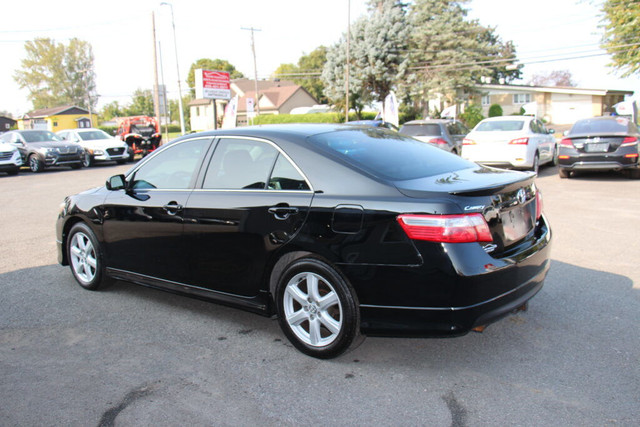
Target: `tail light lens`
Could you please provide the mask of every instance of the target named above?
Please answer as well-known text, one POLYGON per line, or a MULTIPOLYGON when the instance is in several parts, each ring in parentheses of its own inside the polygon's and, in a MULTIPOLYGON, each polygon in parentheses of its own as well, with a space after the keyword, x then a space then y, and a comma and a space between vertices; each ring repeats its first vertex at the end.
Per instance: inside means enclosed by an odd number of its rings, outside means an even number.
POLYGON ((518 138, 510 141, 509 144, 512 145, 527 145, 528 143, 528 137, 524 137, 522 138, 518 138))
POLYGON ((635 137, 625 137, 621 145, 621 147, 632 146, 637 144, 638 143, 638 139, 635 137))
POLYGON ((435 138, 431 140, 428 142, 435 144, 441 144, 446 145, 447 143, 447 141, 441 138, 435 138))
POLYGON ((568 147, 574 147, 572 140, 569 138, 565 138, 560 141, 560 145, 568 147))
POLYGON ((404 214, 397 217, 398 222, 405 232, 411 239, 447 243, 491 242, 493 240, 487 223, 482 214, 476 213, 477 214, 459 215, 424 215, 404 214))
POLYGON ((466 138, 464 138, 463 141, 463 145, 476 145, 476 142, 474 140, 466 138))
POLYGON ((542 216, 543 208, 543 201, 541 192, 538 189, 536 192, 536 220, 537 220, 542 216))

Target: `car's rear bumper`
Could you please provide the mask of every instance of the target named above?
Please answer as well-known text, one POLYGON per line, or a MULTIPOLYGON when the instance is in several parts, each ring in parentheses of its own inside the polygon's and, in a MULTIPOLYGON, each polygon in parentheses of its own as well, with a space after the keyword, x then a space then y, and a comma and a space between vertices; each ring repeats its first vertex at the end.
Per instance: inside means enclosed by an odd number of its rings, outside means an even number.
MULTIPOLYGON (((462 335, 479 326, 485 326, 524 306, 542 287, 550 266, 551 230, 545 225, 542 233, 535 243, 522 253, 514 254, 502 264, 497 259, 494 266, 495 270, 457 272, 457 278, 451 282, 450 289, 443 287, 439 290, 440 295, 447 295, 439 301, 446 299, 453 303, 449 305, 439 303, 428 305, 420 303, 422 289, 425 295, 430 295, 436 287, 435 281, 427 281, 421 288, 416 286, 415 304, 397 305, 378 305, 360 301, 361 331, 367 335, 382 336, 432 337, 462 335)), ((399 289, 406 284, 390 283, 389 286, 399 289)))

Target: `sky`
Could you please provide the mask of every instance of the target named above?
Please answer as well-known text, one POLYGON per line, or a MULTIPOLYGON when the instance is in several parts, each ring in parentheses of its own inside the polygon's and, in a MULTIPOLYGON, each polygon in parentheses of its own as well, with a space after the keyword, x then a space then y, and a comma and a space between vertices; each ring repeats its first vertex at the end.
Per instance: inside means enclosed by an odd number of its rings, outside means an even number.
MULTIPOLYGON (((301 56, 322 45, 329 46, 336 43, 347 28, 349 0, 237 0, 231 1, 209 0, 173 0, 170 7, 155 0, 111 0, 106 2, 67 0, 24 0, 3 3, 3 23, 0 34, 0 110, 19 116, 31 110, 26 91, 19 88, 12 77, 25 56, 24 43, 37 37, 49 37, 63 43, 74 37, 87 41, 93 46, 100 107, 114 100, 125 106, 136 89, 150 89, 153 85, 153 54, 152 11, 155 15, 156 37, 160 46, 163 79, 171 99, 178 96, 178 74, 172 24, 172 9, 175 25, 179 70, 183 93, 187 88, 185 80, 191 64, 199 58, 226 59, 246 76, 253 79, 254 71, 251 44, 251 32, 242 28, 254 28, 258 78, 267 78, 281 63, 296 63, 301 56)), ((602 33, 599 0, 539 0, 535 2, 516 0, 472 0, 467 4, 470 19, 478 19, 481 24, 494 27, 504 42, 510 40, 515 43, 518 56, 524 65, 524 80, 514 82, 523 84, 535 73, 556 70, 569 70, 580 88, 635 90, 640 100, 640 77, 620 79, 607 64, 611 59, 598 48, 602 33), (558 61, 562 57, 585 58, 558 61)), ((366 0, 350 0, 350 17, 352 22, 366 12, 366 0)))

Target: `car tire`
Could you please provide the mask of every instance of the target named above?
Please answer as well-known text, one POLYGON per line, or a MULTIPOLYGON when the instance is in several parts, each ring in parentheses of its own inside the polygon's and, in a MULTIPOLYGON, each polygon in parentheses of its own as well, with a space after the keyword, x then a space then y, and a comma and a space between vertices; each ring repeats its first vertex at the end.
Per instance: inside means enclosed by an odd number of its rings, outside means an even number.
POLYGON ((71 229, 67 241, 67 254, 69 263, 73 276, 81 287, 90 290, 97 290, 105 287, 112 283, 113 279, 106 275, 101 246, 92 230, 84 223, 77 223, 71 229))
POLYGON ((530 170, 537 174, 538 174, 540 165, 540 161, 539 154, 537 151, 534 156, 533 162, 532 166, 530 170))
POLYGON ((341 274, 328 264, 316 258, 303 258, 293 262, 285 269, 276 286, 275 299, 280 326, 289 340, 298 350, 312 357, 323 359, 335 358, 361 342, 359 305, 353 288, 341 274))
POLYGON ((92 166, 94 162, 93 159, 90 154, 85 153, 85 154, 82 159, 82 166, 84 167, 88 167, 92 166))
POLYGON ((564 179, 565 178, 570 178, 571 172, 563 168, 558 168, 558 173, 560 178, 564 179))
POLYGON ((640 179, 640 169, 630 169, 625 171, 625 176, 630 179, 640 179))
POLYGON ((28 162, 30 170, 34 173, 38 173, 43 171, 44 169, 44 162, 38 158, 39 157, 35 154, 31 154, 33 155, 29 156, 28 162))

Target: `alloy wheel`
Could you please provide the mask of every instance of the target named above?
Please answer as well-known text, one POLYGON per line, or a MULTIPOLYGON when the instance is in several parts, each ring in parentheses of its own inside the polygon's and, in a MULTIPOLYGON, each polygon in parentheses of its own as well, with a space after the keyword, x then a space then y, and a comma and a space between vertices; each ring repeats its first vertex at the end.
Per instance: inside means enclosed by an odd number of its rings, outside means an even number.
POLYGON ((95 248, 88 236, 81 232, 77 232, 73 236, 71 240, 69 253, 73 270, 77 278, 82 282, 86 284, 91 283, 96 276, 98 264, 95 248))
POLYGON ((287 284, 283 298, 285 318, 288 325, 295 335, 305 344, 315 347, 324 347, 334 342, 342 329, 343 321, 343 313, 338 294, 331 283, 318 274, 310 272, 302 272, 291 278, 287 284))

